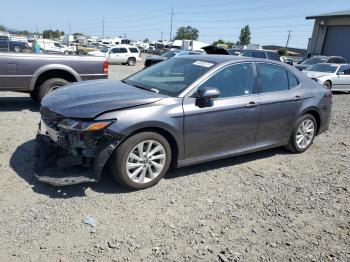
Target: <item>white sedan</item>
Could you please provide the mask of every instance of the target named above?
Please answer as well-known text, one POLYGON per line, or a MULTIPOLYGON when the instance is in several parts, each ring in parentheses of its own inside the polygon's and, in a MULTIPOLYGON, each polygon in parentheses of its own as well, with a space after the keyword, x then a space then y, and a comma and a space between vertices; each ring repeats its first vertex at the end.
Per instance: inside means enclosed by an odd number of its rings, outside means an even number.
POLYGON ((303 71, 307 76, 324 85, 329 89, 333 91, 350 91, 350 64, 336 64, 324 63, 321 63, 310 66, 307 69, 303 71))

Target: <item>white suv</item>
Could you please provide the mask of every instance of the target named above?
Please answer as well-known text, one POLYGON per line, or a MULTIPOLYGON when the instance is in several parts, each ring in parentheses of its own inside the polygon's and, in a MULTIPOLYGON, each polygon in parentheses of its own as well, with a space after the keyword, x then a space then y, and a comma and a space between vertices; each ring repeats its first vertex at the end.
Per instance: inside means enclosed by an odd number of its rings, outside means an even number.
POLYGON ((139 49, 137 47, 128 45, 118 45, 110 48, 106 55, 108 60, 111 64, 115 63, 120 64, 126 64, 131 66, 135 65, 137 61, 141 61, 141 53, 139 49))

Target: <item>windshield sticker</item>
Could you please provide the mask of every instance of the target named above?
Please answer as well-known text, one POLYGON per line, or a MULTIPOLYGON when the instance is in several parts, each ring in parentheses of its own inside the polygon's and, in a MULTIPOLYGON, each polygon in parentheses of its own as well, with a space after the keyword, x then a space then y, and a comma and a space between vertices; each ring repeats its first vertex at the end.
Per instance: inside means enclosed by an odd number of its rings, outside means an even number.
POLYGON ((207 62, 201 61, 197 61, 192 64, 196 65, 206 67, 208 68, 214 65, 215 64, 207 62))

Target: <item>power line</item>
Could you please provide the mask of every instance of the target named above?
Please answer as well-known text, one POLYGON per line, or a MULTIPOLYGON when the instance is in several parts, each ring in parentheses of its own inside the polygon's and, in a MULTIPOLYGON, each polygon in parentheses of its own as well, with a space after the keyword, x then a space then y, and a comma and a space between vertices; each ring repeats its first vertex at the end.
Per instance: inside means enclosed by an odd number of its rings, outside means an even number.
POLYGON ((169 41, 173 40, 172 39, 173 24, 173 22, 174 10, 172 6, 171 11, 171 17, 170 30, 170 34, 169 41))

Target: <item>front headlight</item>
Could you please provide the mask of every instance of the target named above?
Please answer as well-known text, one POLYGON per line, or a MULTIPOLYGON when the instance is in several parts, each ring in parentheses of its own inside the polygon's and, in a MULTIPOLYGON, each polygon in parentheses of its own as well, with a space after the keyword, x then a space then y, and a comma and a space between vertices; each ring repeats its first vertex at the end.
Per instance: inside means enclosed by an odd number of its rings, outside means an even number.
POLYGON ((114 120, 100 121, 82 121, 70 119, 64 119, 63 121, 58 124, 58 127, 63 129, 66 130, 75 131, 79 131, 92 132, 102 130, 107 127, 114 122, 114 120))

